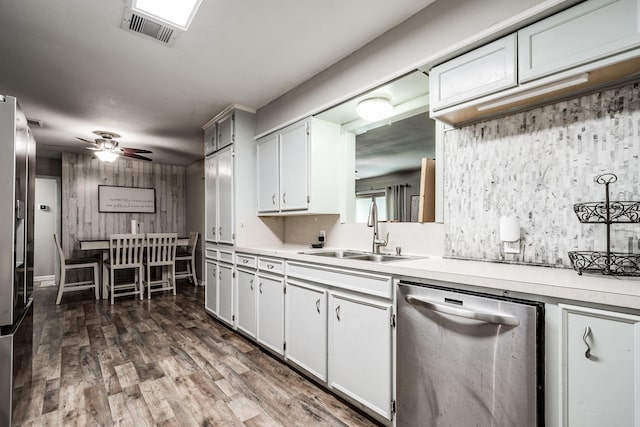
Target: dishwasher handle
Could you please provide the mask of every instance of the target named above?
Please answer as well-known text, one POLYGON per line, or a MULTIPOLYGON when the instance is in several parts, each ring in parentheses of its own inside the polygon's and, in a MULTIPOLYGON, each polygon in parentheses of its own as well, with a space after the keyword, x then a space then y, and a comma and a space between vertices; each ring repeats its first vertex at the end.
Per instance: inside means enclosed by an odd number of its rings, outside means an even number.
POLYGON ((501 324, 511 326, 517 326, 521 323, 518 318, 509 314, 488 312, 456 307, 449 305, 437 303, 411 295, 406 295, 405 299, 408 303, 434 311, 447 314, 494 324, 501 324))

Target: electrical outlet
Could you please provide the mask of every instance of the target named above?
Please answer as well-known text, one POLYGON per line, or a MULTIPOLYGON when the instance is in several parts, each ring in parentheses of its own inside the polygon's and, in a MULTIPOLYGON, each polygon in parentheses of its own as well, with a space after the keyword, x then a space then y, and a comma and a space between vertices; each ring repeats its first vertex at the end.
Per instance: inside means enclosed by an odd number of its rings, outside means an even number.
POLYGON ((505 241, 504 244, 504 252, 507 253, 511 253, 515 254, 520 253, 520 240, 512 242, 505 241))

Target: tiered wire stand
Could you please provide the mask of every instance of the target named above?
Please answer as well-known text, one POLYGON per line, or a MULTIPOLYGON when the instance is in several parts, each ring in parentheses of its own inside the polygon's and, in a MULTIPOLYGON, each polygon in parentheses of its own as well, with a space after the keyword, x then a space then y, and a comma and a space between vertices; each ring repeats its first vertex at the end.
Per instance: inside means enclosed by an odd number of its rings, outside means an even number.
POLYGON ((574 204, 574 210, 581 223, 597 223, 606 225, 606 251, 574 251, 567 253, 573 266, 580 276, 583 272, 620 276, 640 276, 640 253, 633 253, 611 252, 610 247, 610 224, 627 223, 640 223, 640 201, 609 201, 609 185, 617 181, 616 175, 609 173, 596 176, 595 182, 605 185, 605 201, 580 203, 574 204))

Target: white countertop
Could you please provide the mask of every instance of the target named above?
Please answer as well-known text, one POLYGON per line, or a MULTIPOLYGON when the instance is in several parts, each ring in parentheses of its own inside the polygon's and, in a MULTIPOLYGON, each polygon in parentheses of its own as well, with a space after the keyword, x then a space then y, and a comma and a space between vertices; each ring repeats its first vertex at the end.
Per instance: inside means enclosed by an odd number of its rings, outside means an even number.
MULTIPOLYGON (((236 252, 275 257, 293 260, 400 276, 443 281, 503 291, 503 290, 547 297, 569 302, 588 302, 640 310, 640 278, 625 278, 588 274, 579 275, 573 270, 556 268, 476 261, 457 260, 428 256, 423 258, 379 263, 368 261, 321 257, 298 252, 313 250, 306 246, 296 245, 286 245, 277 247, 236 247, 236 252)), ((336 248, 323 248, 329 250, 336 248)))

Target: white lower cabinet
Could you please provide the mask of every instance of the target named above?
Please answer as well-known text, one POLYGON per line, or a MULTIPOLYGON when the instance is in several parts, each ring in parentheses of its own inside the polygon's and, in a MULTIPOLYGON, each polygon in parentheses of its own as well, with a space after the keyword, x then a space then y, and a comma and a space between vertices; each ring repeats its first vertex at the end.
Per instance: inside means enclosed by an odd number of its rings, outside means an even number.
POLYGON ((387 419, 391 419, 392 411, 392 340, 391 336, 392 312, 392 303, 384 303, 359 297, 357 298, 345 295, 329 293, 328 363, 328 383, 330 387, 339 391, 361 403, 387 419))
POLYGON ((278 354, 283 356, 284 350, 284 278, 279 276, 263 275, 259 273, 257 275, 258 286, 257 305, 257 341, 261 344, 278 354))
POLYGON ((210 259, 206 259, 205 263, 206 265, 206 276, 205 299, 205 308, 208 312, 212 314, 217 315, 217 261, 210 259))
POLYGON ((237 271, 237 317, 236 321, 237 329, 254 338, 256 337, 257 325, 256 298, 256 291, 257 287, 256 282, 255 271, 238 268, 237 271))
POLYGON ((286 348, 285 355, 286 359, 294 363, 322 381, 326 381, 327 377, 327 291, 319 287, 300 282, 288 280, 286 295, 286 348))
POLYGON ((562 384, 563 425, 567 427, 640 426, 640 317, 621 313, 560 304, 561 316, 562 384))
POLYGON ((218 295, 218 309, 217 314, 219 319, 233 327, 234 323, 233 297, 234 289, 233 266, 230 264, 220 262, 218 265, 218 273, 217 277, 218 283, 217 287, 218 295))

